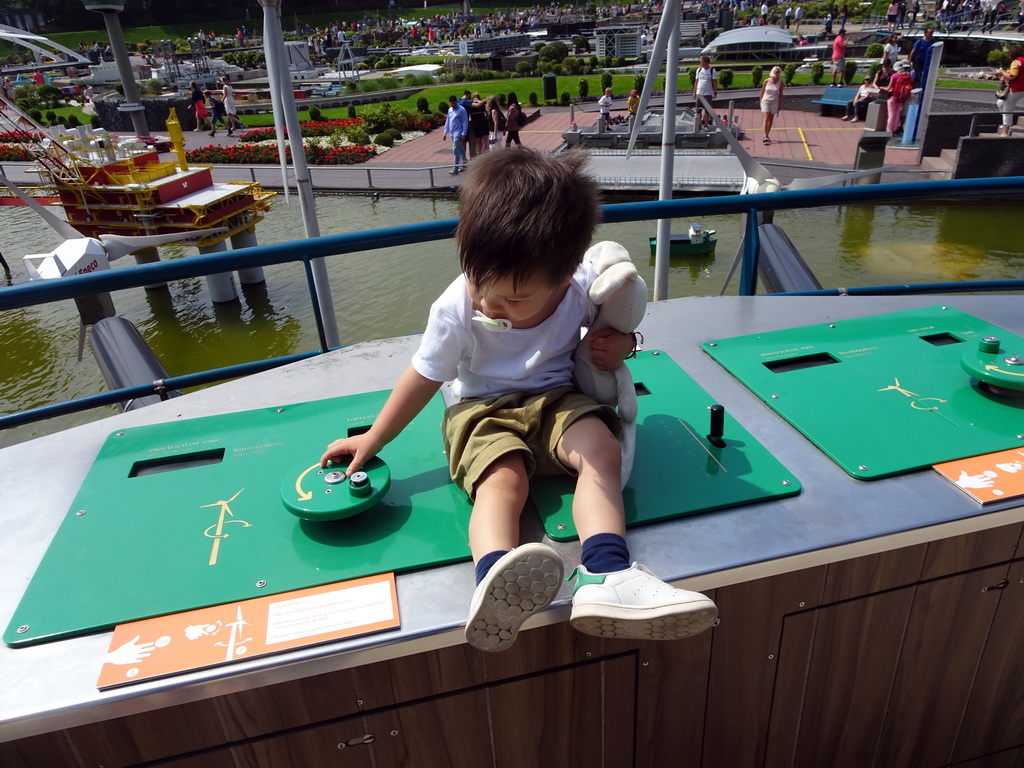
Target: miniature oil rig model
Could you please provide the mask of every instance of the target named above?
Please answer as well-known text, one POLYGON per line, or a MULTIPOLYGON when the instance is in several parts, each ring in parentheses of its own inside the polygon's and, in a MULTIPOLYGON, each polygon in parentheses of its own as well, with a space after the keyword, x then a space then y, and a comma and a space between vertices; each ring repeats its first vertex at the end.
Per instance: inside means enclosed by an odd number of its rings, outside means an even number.
MULTIPOLYGON (((43 198, 56 199, 64 209, 68 223, 81 238, 146 238, 109 252, 109 260, 133 251, 139 264, 157 260, 156 245, 187 240, 203 253, 226 250, 229 239, 233 249, 257 245, 255 225, 264 218, 273 194, 254 182, 213 182, 212 166, 187 164, 181 127, 173 113, 166 123, 175 160, 162 159, 159 150, 168 148, 151 137, 120 136, 87 127, 43 129, 11 105, 0 111, 0 126, 23 143, 34 157, 43 198)), ((234 301, 237 295, 230 275, 223 275, 219 283, 208 281, 213 302, 234 301)), ((262 268, 239 271, 242 284, 263 283, 262 268)), ((38 274, 40 278, 76 273, 63 257, 57 274, 38 274)), ((58 229, 67 240, 74 236, 69 229, 58 229)))

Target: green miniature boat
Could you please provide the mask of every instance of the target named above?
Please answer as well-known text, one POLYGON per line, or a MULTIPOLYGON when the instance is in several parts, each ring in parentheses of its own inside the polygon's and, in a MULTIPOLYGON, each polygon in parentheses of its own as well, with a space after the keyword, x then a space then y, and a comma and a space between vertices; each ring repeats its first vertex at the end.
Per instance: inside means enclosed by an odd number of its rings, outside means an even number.
MULTIPOLYGON (((689 234, 673 234, 670 238, 670 257, 700 255, 714 252, 718 241, 713 235, 715 230, 705 230, 702 237, 695 239, 689 234)), ((651 257, 656 254, 657 242, 657 236, 651 236, 649 240, 651 257)))

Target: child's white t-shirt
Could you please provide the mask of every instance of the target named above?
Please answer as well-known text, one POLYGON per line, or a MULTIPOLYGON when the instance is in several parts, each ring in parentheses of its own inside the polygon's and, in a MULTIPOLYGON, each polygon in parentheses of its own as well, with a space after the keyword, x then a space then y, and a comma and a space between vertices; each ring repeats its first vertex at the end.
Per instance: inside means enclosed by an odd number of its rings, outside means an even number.
POLYGON ((550 317, 533 328, 492 331, 483 323, 472 320, 474 314, 464 275, 460 275, 432 305, 421 345, 412 360, 413 368, 425 378, 435 381, 453 381, 453 394, 460 398, 492 397, 517 392, 542 393, 571 383, 573 370, 572 355, 580 340, 580 328, 591 324, 597 316, 597 306, 589 299, 588 291, 597 274, 591 262, 585 261, 574 274, 565 296, 550 317))

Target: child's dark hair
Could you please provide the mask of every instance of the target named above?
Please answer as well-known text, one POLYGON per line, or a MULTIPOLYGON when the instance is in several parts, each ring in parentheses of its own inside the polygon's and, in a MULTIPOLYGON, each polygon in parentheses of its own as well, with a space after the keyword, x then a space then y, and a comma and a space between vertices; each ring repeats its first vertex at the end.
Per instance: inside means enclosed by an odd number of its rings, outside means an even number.
POLYGON ((462 185, 460 220, 456 233, 461 267, 469 280, 478 286, 485 286, 497 279, 510 278, 517 287, 529 279, 540 278, 553 287, 564 284, 576 270, 589 246, 600 217, 599 191, 596 182, 582 170, 588 156, 582 152, 569 152, 554 156, 526 148, 490 152, 474 160, 466 183, 462 185))

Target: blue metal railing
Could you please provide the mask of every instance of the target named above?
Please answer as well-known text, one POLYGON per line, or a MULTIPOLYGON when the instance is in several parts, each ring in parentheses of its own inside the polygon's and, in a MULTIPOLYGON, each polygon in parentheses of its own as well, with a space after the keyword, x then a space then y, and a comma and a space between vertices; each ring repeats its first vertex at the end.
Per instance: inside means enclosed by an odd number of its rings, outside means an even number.
MULTIPOLYGON (((92 294, 281 263, 303 262, 319 331, 323 327, 316 303, 309 264, 312 259, 451 238, 458 220, 450 219, 228 251, 0 288, 0 311, 20 308, 92 294)), ((697 218, 708 215, 745 214, 749 216, 742 249, 739 294, 756 294, 759 242, 756 220, 759 212, 864 203, 902 202, 931 198, 961 199, 970 195, 993 195, 1018 196, 1024 188, 1024 177, 848 186, 837 188, 604 205, 603 221, 613 223, 669 218, 697 218)), ((152 384, 126 388, 0 416, 0 430, 154 393, 152 384)), ((954 292, 1024 291, 1023 280, 939 283, 834 289, 778 295, 838 295, 842 293, 885 295, 954 292)), ((161 383, 169 389, 184 389, 251 374, 330 351, 320 331, 321 349, 168 378, 161 383)))

